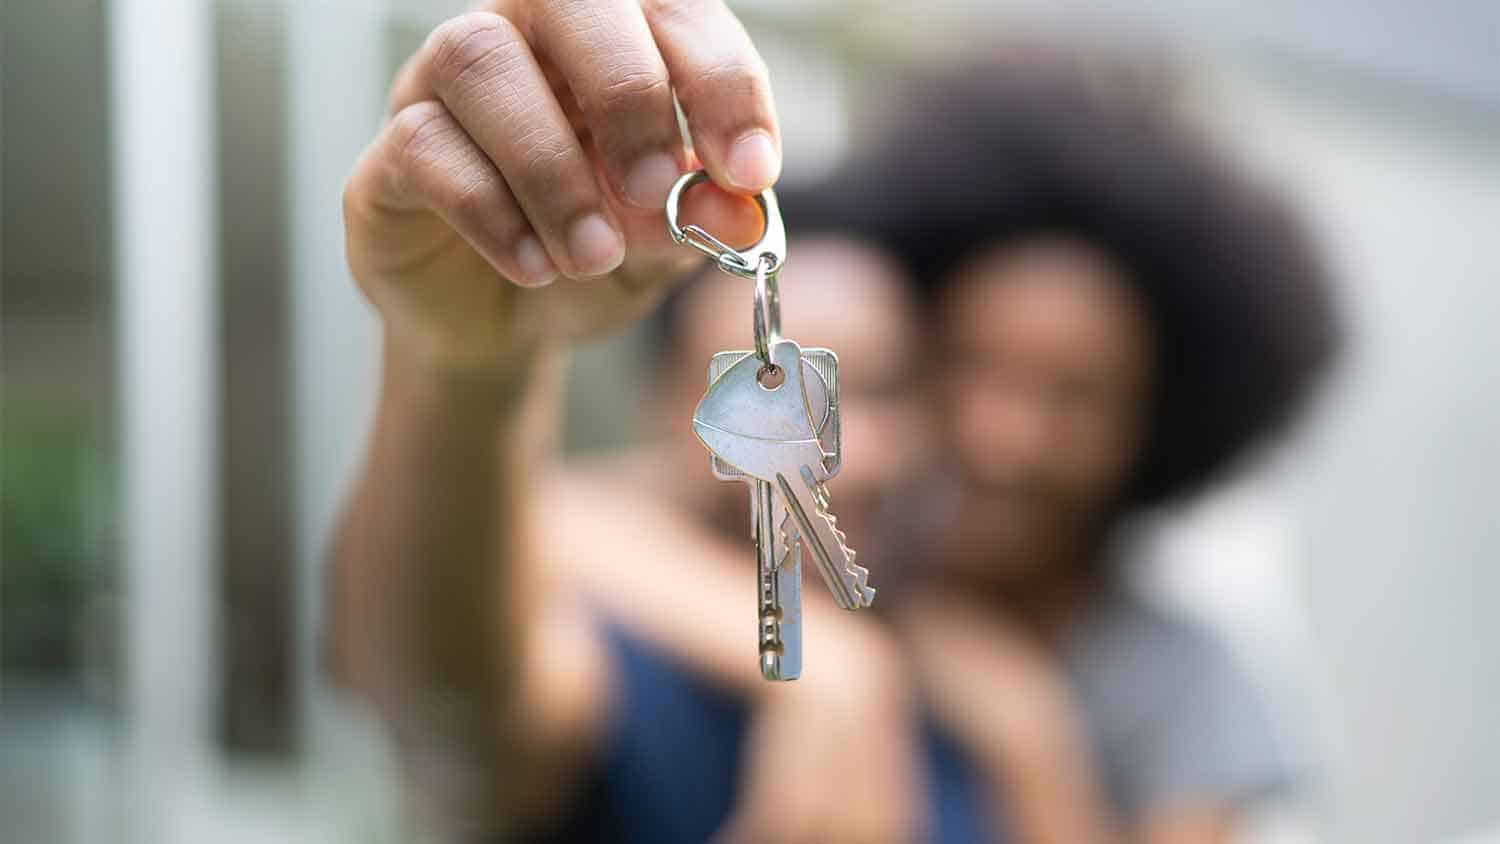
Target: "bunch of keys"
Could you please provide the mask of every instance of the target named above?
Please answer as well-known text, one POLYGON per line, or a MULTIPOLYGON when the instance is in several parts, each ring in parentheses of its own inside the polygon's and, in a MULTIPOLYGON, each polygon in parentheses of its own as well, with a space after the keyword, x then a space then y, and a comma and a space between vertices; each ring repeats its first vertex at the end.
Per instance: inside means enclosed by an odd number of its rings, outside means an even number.
POLYGON ((839 607, 849 611, 869 606, 875 594, 830 511, 827 484, 841 466, 837 355, 825 348, 804 348, 780 335, 780 301, 777 277, 786 260, 785 234, 774 193, 768 189, 755 198, 764 215, 766 228, 759 242, 744 250, 733 249, 696 225, 678 226, 680 195, 708 177, 702 170, 683 175, 674 185, 665 204, 671 238, 711 256, 722 271, 754 281, 753 350, 719 352, 710 360, 707 391, 693 414, 693 430, 710 452, 711 469, 718 479, 743 481, 749 486, 752 534, 758 557, 760 668, 766 680, 794 680, 802 668, 801 582, 802 548, 806 546, 839 607))

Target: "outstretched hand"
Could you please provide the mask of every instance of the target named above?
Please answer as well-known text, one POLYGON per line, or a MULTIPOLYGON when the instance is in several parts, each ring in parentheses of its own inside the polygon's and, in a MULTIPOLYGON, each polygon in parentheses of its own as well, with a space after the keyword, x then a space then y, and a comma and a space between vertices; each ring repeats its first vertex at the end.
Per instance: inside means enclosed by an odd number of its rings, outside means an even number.
POLYGON ((344 191, 348 257, 355 278, 385 319, 388 340, 425 358, 466 365, 506 363, 544 342, 566 342, 638 316, 696 255, 670 242, 661 204, 677 175, 701 164, 715 181, 685 196, 683 216, 732 243, 751 243, 760 232, 761 216, 748 196, 771 185, 780 170, 780 141, 766 70, 740 24, 719 2, 511 0, 442 23, 399 72, 391 91, 391 118, 360 159, 344 191), (674 93, 686 116, 694 148, 686 149, 676 117, 674 93))

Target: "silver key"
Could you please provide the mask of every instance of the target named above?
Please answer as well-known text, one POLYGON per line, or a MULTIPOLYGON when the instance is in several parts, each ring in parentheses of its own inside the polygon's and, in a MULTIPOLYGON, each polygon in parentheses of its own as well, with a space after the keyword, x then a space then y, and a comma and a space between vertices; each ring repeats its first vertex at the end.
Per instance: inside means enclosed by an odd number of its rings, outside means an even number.
MULTIPOLYGON (((830 457, 824 461, 830 479, 838 474, 841 458, 841 431, 838 383, 838 357, 830 349, 804 346, 801 350, 803 381, 814 428, 824 450, 830 457)), ((736 363, 755 354, 750 350, 721 351, 711 358, 708 376, 709 385, 736 363)), ((748 480, 745 474, 710 452, 710 465, 714 475, 721 480, 748 480)))
POLYGON ((710 366, 709 389, 694 415, 694 430, 711 452, 714 475, 727 480, 744 480, 750 487, 752 536, 757 546, 759 590, 758 610, 761 671, 768 680, 790 680, 800 675, 802 661, 800 575, 803 545, 811 551, 838 604, 848 610, 868 605, 875 594, 828 508, 826 481, 837 473, 841 458, 836 355, 825 349, 802 350, 794 342, 781 340, 779 293, 776 278, 786 261, 785 235, 774 192, 768 189, 755 197, 767 224, 759 241, 744 249, 731 247, 697 226, 678 224, 681 193, 709 178, 702 170, 682 175, 669 192, 665 209, 668 232, 674 241, 706 253, 726 273, 754 281, 752 322, 755 353, 727 352, 716 355, 710 366), (757 377, 763 368, 783 381, 762 385, 757 377))
MULTIPOLYGON (((758 642, 762 675, 769 680, 792 680, 800 676, 802 663, 801 586, 802 547, 799 530, 769 483, 752 478, 710 454, 710 464, 714 475, 722 480, 743 480, 750 489, 751 536, 758 550, 758 642), (762 512, 772 517, 764 525, 760 521, 762 512)), ((837 357, 827 349, 808 348, 802 351, 803 376, 818 435, 831 456, 831 473, 837 470, 840 448, 837 391, 837 357)), ((754 354, 750 351, 727 351, 716 354, 710 361, 708 380, 710 385, 736 362, 754 354)))
POLYGON ((780 371, 783 381, 772 388, 761 384, 762 361, 754 355, 740 359, 716 379, 694 413, 693 427, 705 446, 724 463, 773 486, 773 499, 777 493, 840 607, 851 610, 870 605, 876 591, 867 585, 868 571, 857 564, 830 510, 825 482, 833 476, 828 467, 832 457, 819 441, 808 402, 799 346, 792 340, 776 340, 769 348, 770 360, 780 371))
POLYGON ((759 588, 758 605, 759 645, 761 674, 767 680, 793 680, 800 676, 802 665, 801 582, 801 545, 789 540, 776 522, 780 513, 773 487, 767 483, 757 480, 752 484, 757 493, 757 515, 765 514, 762 530, 757 537, 757 543, 765 542, 770 550, 769 556, 762 554, 758 575, 759 588))

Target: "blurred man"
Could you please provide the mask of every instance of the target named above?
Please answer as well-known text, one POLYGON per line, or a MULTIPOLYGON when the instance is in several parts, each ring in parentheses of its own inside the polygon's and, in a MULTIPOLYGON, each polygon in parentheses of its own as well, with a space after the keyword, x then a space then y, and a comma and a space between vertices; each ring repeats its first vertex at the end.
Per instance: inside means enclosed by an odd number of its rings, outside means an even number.
MULTIPOLYGON (((707 271, 672 297, 660 312, 652 379, 655 396, 645 402, 662 435, 660 442, 608 459, 574 463, 558 475, 542 519, 548 547, 546 567, 557 591, 583 595, 606 631, 617 676, 616 704, 657 725, 694 721, 698 739, 680 759, 669 740, 653 744, 649 777, 696 778, 702 758, 737 780, 746 824, 761 807, 773 807, 785 833, 836 817, 812 798, 834 781, 851 792, 838 811, 862 816, 852 830, 896 830, 915 825, 909 695, 892 648, 870 618, 840 613, 815 578, 803 596, 808 658, 817 667, 798 684, 768 684, 758 679, 754 636, 745 637, 753 616, 755 558, 749 536, 747 487, 714 479, 704 450, 687 424, 705 388, 706 361, 717 351, 748 346, 751 294, 747 281, 707 271), (704 752, 709 735, 723 753, 704 752), (796 755, 780 754, 776 747, 796 747, 796 755)), ((839 350, 845 457, 835 488, 839 523, 853 538, 871 535, 883 502, 926 456, 931 422, 921 393, 910 388, 921 360, 910 282, 894 260, 869 244, 826 234, 793 239, 795 258, 780 275, 786 335, 839 350)), ((706 801, 673 803, 651 828, 704 829, 723 819, 731 793, 706 801)), ((793 197, 788 210, 814 232, 817 219, 797 212, 806 200, 793 197)), ((860 558, 878 569, 881 549, 865 544, 860 558)))
MULTIPOLYGON (((904 491, 886 526, 913 562, 903 589, 884 583, 901 639, 853 622, 809 627, 808 674, 794 688, 759 683, 745 655, 746 614, 717 612, 748 580, 713 575, 731 547, 649 500, 638 483, 546 481, 541 470, 554 399, 552 349, 640 312, 661 281, 680 270, 655 206, 671 177, 652 155, 665 148, 685 164, 667 129, 669 72, 703 160, 719 185, 749 193, 774 178, 775 126, 758 60, 734 20, 715 7, 693 15, 612 10, 608 27, 520 5, 506 19, 475 14, 441 27, 396 81, 396 118, 358 166, 347 193, 351 265, 386 321, 386 372, 372 453, 341 536, 334 567, 334 666, 381 708, 428 821, 458 837, 531 836, 545 827, 571 840, 698 841, 718 829, 748 841, 999 840, 1222 841, 1241 807, 1286 776, 1244 680, 1209 638, 1118 593, 1108 576, 1107 538, 1123 513, 1189 491, 1286 415, 1325 349, 1316 271, 1277 206, 1230 172, 1167 115, 1046 74, 945 81, 856 179, 833 186, 853 229, 875 240, 936 287, 927 297, 946 339, 936 356, 913 356, 947 427, 947 470, 904 491), (559 571, 581 560, 624 575, 605 595, 625 625, 603 622, 559 571), (905 692, 909 662, 935 722, 920 734, 905 692), (558 273, 608 278, 521 291, 558 273), (682 577, 659 576, 676 559, 682 577)), ((754 239, 753 221, 723 195, 701 194, 695 219, 734 242, 754 239)))

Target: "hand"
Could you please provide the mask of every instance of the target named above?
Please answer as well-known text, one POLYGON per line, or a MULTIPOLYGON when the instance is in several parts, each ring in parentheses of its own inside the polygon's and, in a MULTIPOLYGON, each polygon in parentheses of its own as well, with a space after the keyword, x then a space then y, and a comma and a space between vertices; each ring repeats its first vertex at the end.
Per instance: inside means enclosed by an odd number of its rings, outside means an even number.
POLYGON ((898 618, 903 640, 908 643, 925 702, 937 720, 979 756, 1036 759, 1071 744, 1077 731, 1076 715, 1065 677, 1051 654, 1026 630, 999 611, 952 593, 913 598, 898 618))
MULTIPOLYGON (((736 19, 715 0, 575 2, 571 0, 511 0, 443 23, 399 72, 391 93, 391 119, 358 161, 344 193, 349 263, 363 291, 384 316, 388 341, 447 363, 470 365, 519 361, 542 342, 569 341, 639 315, 695 254, 670 242, 661 205, 674 178, 700 160, 717 185, 744 195, 770 186, 780 170, 779 135, 764 64, 736 19), (686 153, 674 110, 675 90, 696 146, 686 153), (570 280, 542 290, 521 290, 549 284, 560 275, 570 280)), ((754 202, 706 186, 686 196, 683 215, 732 243, 754 242, 762 226, 754 202)))
POLYGON ((838 643, 842 660, 822 662, 794 683, 769 685, 755 711, 747 740, 741 790, 734 814, 715 838, 717 844, 879 844, 920 840, 922 778, 917 725, 906 671, 886 637, 870 629, 870 638, 838 643))
POLYGON ((910 644, 926 704, 940 722, 963 744, 999 797, 994 803, 1006 811, 1000 826, 1018 840, 1041 842, 1097 842, 1122 840, 1099 785, 1083 727, 1063 675, 1052 656, 1031 634, 996 610, 958 595, 916 597, 900 619, 903 639, 910 644))

